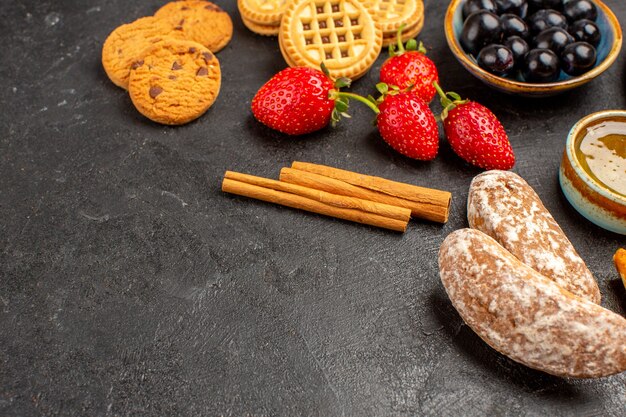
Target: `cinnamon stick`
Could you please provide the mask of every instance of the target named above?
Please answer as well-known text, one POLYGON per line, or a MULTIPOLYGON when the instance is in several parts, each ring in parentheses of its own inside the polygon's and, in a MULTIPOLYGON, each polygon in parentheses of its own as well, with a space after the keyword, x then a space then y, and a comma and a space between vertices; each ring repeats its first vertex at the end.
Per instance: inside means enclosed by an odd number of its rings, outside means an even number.
MULTIPOLYGON (((292 165, 292 169, 302 172, 306 172, 330 178, 359 188, 359 190, 336 183, 329 189, 323 188, 319 189, 337 194, 347 195, 411 209, 413 216, 432 221, 443 223, 447 222, 451 200, 451 192, 417 186, 393 181, 382 178, 356 173, 327 166, 295 161, 292 165)), ((299 173, 289 173, 289 178, 296 179, 300 177, 299 173)), ((311 186, 310 182, 307 186, 311 186)))
MULTIPOLYGON (((353 208, 344 208, 329 204, 299 195, 279 190, 258 185, 266 183, 265 181, 273 181, 256 177, 252 179, 248 176, 243 176, 231 173, 227 173, 230 177, 234 176, 239 179, 234 179, 225 177, 222 183, 222 191, 229 193, 243 196, 302 210, 378 227, 401 232, 406 231, 408 220, 400 220, 369 212, 353 208), (249 183, 253 182, 257 184, 249 183)), ((280 188, 275 184, 271 184, 277 188, 280 188)))
MULTIPOLYGON (((282 168, 280 174, 280 181, 286 182, 320 190, 339 195, 355 197, 357 198, 409 209, 413 216, 440 223, 444 223, 448 220, 449 206, 451 197, 450 193, 437 190, 433 190, 434 198, 426 191, 422 191, 425 195, 420 202, 402 197, 401 191, 406 187, 399 187, 399 189, 390 188, 385 182, 395 183, 381 178, 382 182, 375 188, 384 188, 390 191, 387 193, 362 186, 354 185, 348 182, 304 170, 289 168, 282 168)), ((409 194, 412 198, 416 198, 414 189, 409 194)), ((407 184, 397 183, 404 186, 413 187, 407 184)), ((358 182, 352 177, 351 182, 358 182)), ((302 167, 299 162, 296 166, 302 167)), ((361 174, 353 174, 358 176, 361 174)))
POLYGON ((288 183, 231 171, 227 171, 224 176, 225 178, 279 191, 282 191, 315 200, 328 205, 348 209, 354 209, 406 222, 410 221, 411 212, 409 209, 380 203, 347 196, 331 194, 327 192, 288 183))

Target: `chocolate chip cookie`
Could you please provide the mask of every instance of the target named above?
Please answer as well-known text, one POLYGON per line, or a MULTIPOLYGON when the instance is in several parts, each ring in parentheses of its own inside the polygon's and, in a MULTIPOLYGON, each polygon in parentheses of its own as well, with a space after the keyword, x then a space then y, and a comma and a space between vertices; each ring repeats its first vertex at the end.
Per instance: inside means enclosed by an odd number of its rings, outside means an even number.
POLYGON ((203 45, 213 52, 217 52, 227 45, 232 37, 233 29, 233 25, 230 16, 218 6, 208 1, 190 0, 192 1, 175 1, 166 4, 155 13, 156 17, 168 20, 176 28, 180 29, 183 33, 186 39, 192 40, 203 45))
POLYGON ((128 89, 128 80, 131 65, 145 49, 162 40, 166 37, 179 38, 183 37, 182 31, 178 30, 167 20, 154 17, 143 17, 129 24, 125 24, 115 29, 107 38, 103 46, 102 53, 102 64, 108 76, 113 83, 125 89, 128 89))
POLYGON ((157 43, 145 51, 142 56, 132 64, 128 89, 133 103, 139 112, 155 122, 170 125, 178 125, 190 122, 205 113, 215 101, 219 93, 221 82, 221 72, 218 60, 207 48, 196 42, 169 38, 157 43))

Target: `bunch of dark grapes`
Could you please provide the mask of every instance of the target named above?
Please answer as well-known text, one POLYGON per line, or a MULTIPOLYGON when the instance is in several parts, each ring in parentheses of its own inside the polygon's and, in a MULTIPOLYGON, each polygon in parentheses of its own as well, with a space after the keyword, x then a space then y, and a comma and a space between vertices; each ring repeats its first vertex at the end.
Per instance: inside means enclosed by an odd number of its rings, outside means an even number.
POLYGON ((597 7, 592 0, 466 0, 462 8, 464 22, 460 42, 466 53, 473 55, 481 68, 496 75, 505 77, 513 75, 519 71, 526 82, 537 83, 546 83, 555 81, 560 78, 561 70, 572 77, 583 74, 595 66, 597 59, 597 47, 601 41, 601 33, 596 21, 598 14, 597 7))

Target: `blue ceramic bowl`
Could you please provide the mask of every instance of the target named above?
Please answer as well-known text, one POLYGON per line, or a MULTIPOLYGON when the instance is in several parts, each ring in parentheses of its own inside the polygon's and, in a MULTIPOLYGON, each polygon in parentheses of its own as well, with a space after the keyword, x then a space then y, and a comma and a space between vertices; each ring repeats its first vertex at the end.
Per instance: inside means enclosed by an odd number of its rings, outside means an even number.
POLYGON ((598 57, 596 66, 585 74, 573 77, 562 72, 558 80, 551 83, 532 83, 524 82, 520 76, 507 78, 494 75, 484 70, 478 66, 474 57, 464 52, 459 40, 463 25, 462 12, 462 6, 466 0, 452 0, 448 8, 444 24, 446 37, 449 47, 459 62, 473 75, 494 89, 507 93, 533 97, 555 95, 582 85, 592 80, 611 66, 618 57, 622 43, 622 31, 618 20, 611 10, 599 0, 593 0, 598 10, 598 17, 596 22, 602 34, 602 39, 597 49, 598 57))
POLYGON ((560 185, 567 199, 578 212, 592 222, 601 227, 619 234, 626 235, 626 197, 597 181, 584 169, 576 154, 576 150, 587 133, 587 129, 606 121, 617 121, 626 124, 626 110, 606 110, 586 116, 574 125, 568 136, 559 174, 560 185))

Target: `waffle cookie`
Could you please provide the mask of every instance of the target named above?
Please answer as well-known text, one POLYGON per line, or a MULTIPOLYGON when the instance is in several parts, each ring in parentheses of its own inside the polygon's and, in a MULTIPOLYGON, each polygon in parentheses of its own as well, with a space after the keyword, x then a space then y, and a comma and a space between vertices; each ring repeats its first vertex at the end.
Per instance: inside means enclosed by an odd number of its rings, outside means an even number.
POLYGON ((180 38, 184 37, 180 31, 175 29, 175 27, 165 20, 153 17, 145 17, 135 20, 134 22, 117 27, 107 38, 104 43, 102 51, 102 64, 107 75, 114 84, 125 89, 128 89, 128 80, 132 64, 143 51, 162 39, 166 36, 180 38))
POLYGON ((287 64, 291 67, 297 67, 298 65, 293 62, 286 53, 283 45, 281 36, 279 34, 278 38, 279 44, 279 48, 287 64))
POLYGON ((280 25, 282 17, 288 2, 287 0, 238 0, 238 7, 244 25, 253 32, 266 36, 278 35, 280 25))
POLYGON ((382 48, 382 31, 361 0, 292 0, 288 5, 281 24, 279 38, 282 52, 286 62, 291 66, 303 66, 318 68, 323 61, 333 78, 345 77, 356 79, 364 75, 374 63, 382 48))
POLYGON ((180 125, 196 119, 208 110, 217 98, 221 84, 221 74, 219 62, 211 52, 201 44, 191 41, 168 38, 153 45, 132 65, 129 81, 129 92, 132 102, 140 113, 156 122, 169 125, 180 125))
POLYGON ((185 38, 202 44, 212 52, 217 52, 226 46, 232 38, 233 30, 232 22, 229 15, 218 6, 208 1, 194 0, 187 1, 173 1, 162 6, 155 14, 154 16, 168 21, 183 33, 185 38))

